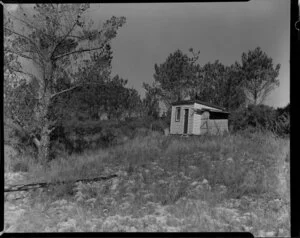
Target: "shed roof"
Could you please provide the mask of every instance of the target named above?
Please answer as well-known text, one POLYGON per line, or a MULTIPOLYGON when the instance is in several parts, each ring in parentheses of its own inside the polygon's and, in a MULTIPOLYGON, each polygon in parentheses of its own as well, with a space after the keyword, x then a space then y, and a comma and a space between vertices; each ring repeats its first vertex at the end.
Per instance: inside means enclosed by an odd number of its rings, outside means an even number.
POLYGON ((172 106, 179 105, 188 105, 196 103, 211 107, 221 110, 224 112, 229 113, 227 112, 226 111, 224 107, 217 106, 213 104, 205 102, 198 100, 183 100, 181 101, 174 102, 173 101, 172 106))
POLYGON ((210 109, 206 108, 202 108, 204 109, 193 109, 195 112, 201 114, 206 111, 213 113, 219 113, 226 114, 230 114, 230 113, 224 110, 220 111, 210 109))

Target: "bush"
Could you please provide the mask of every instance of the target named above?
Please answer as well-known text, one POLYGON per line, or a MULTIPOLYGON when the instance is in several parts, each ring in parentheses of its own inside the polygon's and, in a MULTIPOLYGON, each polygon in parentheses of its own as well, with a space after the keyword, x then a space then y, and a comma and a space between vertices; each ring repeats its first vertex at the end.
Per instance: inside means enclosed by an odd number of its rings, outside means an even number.
POLYGON ((119 130, 117 128, 113 128, 109 127, 107 128, 103 128, 102 133, 101 131, 101 136, 102 144, 106 147, 111 146, 113 144, 119 133, 118 134, 119 130))
POLYGON ((139 118, 135 118, 129 119, 122 124, 125 125, 132 130, 135 130, 139 128, 150 128, 150 125, 151 123, 154 119, 152 117, 148 116, 147 117, 139 118))
POLYGON ((63 154, 68 153, 68 154, 75 153, 82 153, 84 150, 89 149, 104 148, 112 145, 114 141, 119 133, 118 123, 114 121, 94 121, 90 120, 82 121, 75 120, 68 123, 69 124, 64 124, 57 127, 54 131, 51 136, 52 145, 51 145, 53 157, 63 154))
POLYGON ((28 163, 24 161, 18 161, 14 163, 12 167, 12 172, 28 172, 29 166, 28 168, 28 163))
POLYGON ((165 121, 161 120, 156 120, 151 123, 152 127, 153 132, 154 131, 157 131, 161 133, 164 133, 164 129, 168 127, 167 123, 165 121))
POLYGON ((162 117, 161 115, 161 120, 164 121, 167 126, 170 126, 171 118, 171 109, 170 109, 163 113, 162 117))
POLYGON ((289 103, 286 107, 282 108, 278 108, 276 111, 277 115, 276 126, 276 133, 281 136, 284 136, 289 135, 290 131, 290 105, 289 103))
MULTIPOLYGON (((128 138, 132 139, 139 135, 148 135, 150 126, 153 121, 153 117, 146 117, 142 118, 130 118, 123 121, 116 121, 112 120, 102 121, 95 121, 89 120, 81 121, 75 120, 71 121, 67 124, 60 125, 53 132, 51 136, 52 145, 51 147, 53 157, 64 154, 81 153, 85 150, 103 148, 105 148, 125 142, 127 137, 128 138)), ((158 131, 163 131, 163 121, 154 122, 154 129, 158 131)))
POLYGON ((18 153, 12 146, 5 145, 4 148, 5 157, 4 158, 5 172, 28 172, 30 169, 36 162, 30 154, 25 154, 27 153, 22 154, 18 153))
POLYGON ((229 127, 232 132, 243 131, 247 130, 247 134, 260 131, 270 131, 280 136, 289 134, 289 113, 276 110, 271 107, 264 105, 250 105, 246 108, 242 108, 232 112, 229 118, 229 127))
POLYGON ((37 153, 37 149, 35 145, 34 144, 32 137, 29 136, 25 131, 18 127, 9 127, 5 125, 4 124, 5 135, 4 133, 5 138, 3 139, 5 139, 4 143, 7 145, 11 146, 18 154, 25 154, 32 157, 36 157, 37 153))

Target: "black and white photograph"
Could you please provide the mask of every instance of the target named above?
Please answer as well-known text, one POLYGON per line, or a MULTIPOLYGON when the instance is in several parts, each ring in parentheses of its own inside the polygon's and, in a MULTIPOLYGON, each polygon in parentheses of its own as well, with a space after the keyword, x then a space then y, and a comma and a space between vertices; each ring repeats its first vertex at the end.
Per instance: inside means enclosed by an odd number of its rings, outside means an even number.
POLYGON ((253 0, 244 2, 118 3, 16 3, 3 5, 4 66, 3 71, 4 187, 4 233, 43 233, 112 232, 124 233, 191 232, 245 232, 257 237, 291 237, 290 200, 290 34, 291 2, 282 0, 253 0))

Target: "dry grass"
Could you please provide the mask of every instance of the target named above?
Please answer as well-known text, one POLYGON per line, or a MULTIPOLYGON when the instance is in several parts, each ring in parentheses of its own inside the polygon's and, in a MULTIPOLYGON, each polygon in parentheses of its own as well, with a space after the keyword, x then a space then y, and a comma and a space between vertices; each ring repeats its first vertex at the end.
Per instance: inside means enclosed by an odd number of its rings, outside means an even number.
MULTIPOLYGON (((289 157, 289 140, 277 138, 271 134, 235 135, 183 138, 170 136, 166 137, 156 133, 145 136, 140 136, 128 141, 124 144, 104 150, 92 151, 52 161, 46 168, 31 164, 28 169, 32 180, 39 181, 46 181, 69 180, 115 173, 119 174, 118 178, 106 182, 86 184, 68 184, 53 188, 36 196, 37 194, 31 196, 33 204, 39 204, 48 215, 46 224, 42 230, 61 231, 249 231, 258 236, 289 236, 289 172, 287 155, 289 157), (59 208, 54 209, 53 202, 64 201, 59 208), (56 214, 57 210, 62 210, 65 215, 63 219, 56 214)), ((35 205, 31 211, 27 211, 27 216, 34 212, 38 213, 42 210, 35 205)), ((26 228, 31 226, 23 226, 15 229, 30 231, 26 228)), ((22 222, 25 216, 17 222, 22 222)))

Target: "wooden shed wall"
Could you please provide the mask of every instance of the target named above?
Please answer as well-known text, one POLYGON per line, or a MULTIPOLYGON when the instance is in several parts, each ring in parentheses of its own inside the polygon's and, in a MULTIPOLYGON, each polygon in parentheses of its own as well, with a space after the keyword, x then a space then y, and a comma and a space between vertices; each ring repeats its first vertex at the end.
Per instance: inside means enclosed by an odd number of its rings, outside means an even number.
MULTIPOLYGON (((193 128, 193 134, 195 135, 199 135, 204 133, 200 131, 202 130, 200 129, 203 122, 202 118, 200 114, 194 113, 193 128)), ((220 110, 215 108, 200 104, 196 103, 194 103, 194 108, 197 109, 211 109, 217 111, 222 111, 220 110)))
POLYGON ((208 130, 210 134, 216 134, 221 133, 221 134, 225 132, 228 132, 228 120, 226 119, 221 119, 219 120, 208 120, 207 122, 208 126, 208 130))
MULTIPOLYGON (((200 114, 195 113, 193 109, 211 109, 215 111, 222 111, 222 110, 196 103, 189 105, 176 105, 172 106, 171 117, 170 130, 170 134, 183 134, 184 126, 184 109, 189 109, 188 130, 188 134, 200 135, 206 133, 206 130, 202 130, 200 129, 203 122, 202 118, 200 114), (181 109, 180 117, 180 121, 178 122, 175 121, 176 109, 178 107, 182 108, 181 109)), ((223 119, 219 120, 208 120, 208 125, 209 133, 213 134, 217 134, 218 132, 223 133, 224 131, 228 131, 228 120, 226 119, 223 119)))
POLYGON ((200 114, 194 113, 193 118, 194 116, 193 121, 193 134, 198 135, 202 134, 201 133, 200 129, 201 123, 201 116, 200 114))
POLYGON ((177 106, 172 106, 171 117, 170 130, 170 134, 183 134, 184 126, 184 109, 189 109, 188 126, 188 134, 193 134, 193 126, 194 114, 192 108, 193 110, 193 105, 179 105, 177 106), (177 107, 180 107, 181 109, 180 117, 180 121, 176 122, 175 120, 176 110, 177 107))

